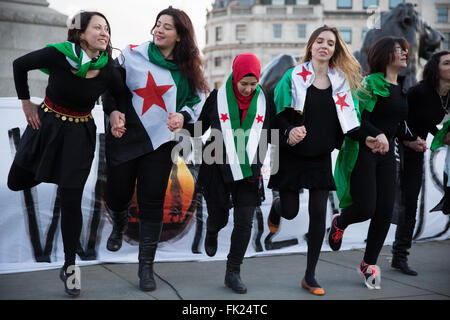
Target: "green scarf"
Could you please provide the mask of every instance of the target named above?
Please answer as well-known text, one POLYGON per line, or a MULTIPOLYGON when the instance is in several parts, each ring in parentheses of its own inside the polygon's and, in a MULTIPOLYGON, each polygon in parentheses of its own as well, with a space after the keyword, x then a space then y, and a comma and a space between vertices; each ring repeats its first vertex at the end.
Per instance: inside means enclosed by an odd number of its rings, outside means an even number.
MULTIPOLYGON (((350 182, 351 174, 355 166, 359 151, 359 142, 345 136, 343 144, 338 154, 335 166, 334 176, 337 196, 340 202, 339 207, 344 208, 349 207, 352 203, 352 198, 350 192, 350 182)), ((377 96, 386 97, 390 95, 389 89, 390 85, 385 79, 383 73, 375 73, 368 76, 364 79, 364 87, 368 93, 358 90, 357 95, 360 100, 353 98, 359 120, 361 121, 361 115, 364 110, 372 112, 377 100, 377 96)))
POLYGON ((175 83, 177 88, 176 109, 178 112, 182 107, 186 106, 193 110, 193 106, 201 101, 200 97, 196 94, 191 91, 189 84, 186 78, 180 73, 179 68, 175 63, 168 61, 163 57, 158 48, 154 43, 155 42, 150 42, 148 49, 148 53, 149 61, 154 64, 169 70, 175 83))
POLYGON ((432 151, 434 151, 439 148, 443 146, 444 146, 444 139, 446 135, 449 131, 448 132, 450 125, 450 119, 445 122, 444 123, 442 128, 437 132, 432 141, 432 143, 430 149, 432 151))
MULTIPOLYGON (((67 41, 61 43, 53 44, 49 44, 45 47, 54 47, 63 54, 74 62, 78 66, 77 71, 75 75, 85 79, 88 70, 93 69, 97 70, 102 68, 106 66, 108 62, 108 54, 106 51, 102 51, 99 57, 96 62, 91 62, 91 59, 88 57, 84 57, 83 49, 80 52, 79 58, 74 51, 73 44, 72 42, 67 41)), ((49 69, 41 69, 42 72, 49 74, 49 69)))

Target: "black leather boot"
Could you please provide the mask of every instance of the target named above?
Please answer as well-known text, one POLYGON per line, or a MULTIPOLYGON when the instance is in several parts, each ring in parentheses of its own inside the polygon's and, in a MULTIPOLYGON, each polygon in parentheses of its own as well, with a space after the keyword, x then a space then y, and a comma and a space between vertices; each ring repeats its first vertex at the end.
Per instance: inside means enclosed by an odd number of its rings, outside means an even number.
POLYGON ((408 275, 417 276, 418 274, 417 272, 409 268, 409 266, 406 259, 397 259, 394 257, 393 257, 391 265, 394 268, 398 269, 403 273, 408 275))
POLYGON ((230 269, 227 267, 224 283, 226 287, 230 288, 235 292, 240 294, 244 294, 247 293, 247 288, 240 278, 240 271, 236 269, 230 269))
POLYGON ((118 211, 109 210, 113 223, 113 229, 108 239, 107 244, 107 249, 114 252, 119 250, 122 245, 123 235, 127 229, 128 221, 128 208, 127 210, 116 212, 118 211))
POLYGON ((154 278, 153 269, 153 263, 162 228, 162 223, 156 223, 148 221, 144 219, 140 219, 139 224, 139 237, 140 241, 139 246, 139 257, 138 255, 139 265, 138 276, 140 280, 139 282, 139 286, 142 291, 152 291, 156 289, 156 283, 154 278))
POLYGON ((217 243, 218 233, 212 233, 207 231, 205 238, 205 251, 208 256, 212 257, 216 254, 217 248, 217 243))

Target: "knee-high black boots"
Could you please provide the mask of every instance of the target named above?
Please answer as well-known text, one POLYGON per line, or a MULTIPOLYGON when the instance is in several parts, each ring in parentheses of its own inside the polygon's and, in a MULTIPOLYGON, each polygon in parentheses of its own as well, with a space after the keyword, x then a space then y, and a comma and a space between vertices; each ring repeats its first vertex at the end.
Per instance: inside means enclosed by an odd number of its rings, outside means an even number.
POLYGON ((156 289, 156 284, 153 271, 153 263, 162 228, 162 222, 157 223, 143 219, 139 219, 139 237, 140 241, 139 246, 139 254, 138 258, 139 262, 139 267, 138 276, 140 280, 139 282, 139 286, 142 291, 152 291, 156 289))
POLYGON ((117 251, 121 248, 122 244, 123 236, 127 228, 128 222, 128 209, 121 211, 117 211, 109 210, 113 223, 113 229, 108 239, 107 244, 107 249, 110 251, 117 251))

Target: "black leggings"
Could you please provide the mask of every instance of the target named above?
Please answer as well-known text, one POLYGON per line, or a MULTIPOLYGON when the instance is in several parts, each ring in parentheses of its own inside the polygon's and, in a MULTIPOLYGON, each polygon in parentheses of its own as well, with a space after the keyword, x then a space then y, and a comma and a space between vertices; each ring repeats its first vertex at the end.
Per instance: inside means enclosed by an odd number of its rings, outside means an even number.
MULTIPOLYGON (((83 191, 84 187, 80 188, 64 188, 58 187, 58 194, 60 198, 61 206, 61 231, 63 240, 65 259, 64 267, 66 270, 68 266, 75 265, 76 252, 79 241, 82 228, 82 215, 81 206, 83 191)), ((40 182, 34 180, 34 174, 20 167, 13 163, 8 176, 8 187, 14 191, 19 191, 31 188, 40 183, 40 182)))
POLYGON ((122 211, 127 209, 136 188, 139 208, 139 218, 148 220, 155 223, 162 222, 163 218, 163 209, 166 190, 172 165, 171 155, 171 151, 174 144, 170 142, 161 146, 156 150, 129 161, 113 167, 108 167, 107 176, 106 194, 105 196, 108 207, 112 210, 117 211, 122 211))
POLYGON ((365 146, 360 145, 358 158, 351 176, 351 183, 350 192, 353 202, 351 206, 343 209, 341 214, 337 220, 337 227, 344 229, 351 224, 365 221, 371 219, 367 237, 367 243, 364 258, 364 262, 371 265, 375 265, 390 227, 395 197, 395 189, 396 167, 392 140, 390 139, 389 151, 386 155, 374 154, 365 146))
MULTIPOLYGON (((309 196, 308 208, 309 214, 309 221, 308 238, 307 267, 305 273, 305 278, 310 285, 314 285, 315 270, 319 257, 325 233, 325 224, 329 191, 330 190, 316 189, 309 189, 309 196)), ((284 190, 280 190, 280 196, 279 205, 274 203, 276 209, 280 216, 286 219, 291 220, 295 218, 299 211, 299 191, 284 190)))

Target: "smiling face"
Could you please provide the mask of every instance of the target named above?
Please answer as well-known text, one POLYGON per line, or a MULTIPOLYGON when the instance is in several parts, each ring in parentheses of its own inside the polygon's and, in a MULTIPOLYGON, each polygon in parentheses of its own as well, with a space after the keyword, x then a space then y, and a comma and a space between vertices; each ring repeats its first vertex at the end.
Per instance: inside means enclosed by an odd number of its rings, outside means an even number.
POLYGON ((315 40, 311 48, 311 58, 320 62, 329 62, 335 51, 336 45, 336 38, 333 32, 329 31, 322 31, 315 40))
POLYGON ((257 86, 258 82, 257 78, 254 76, 245 76, 238 81, 237 86, 238 90, 240 94, 246 97, 251 95, 255 90, 257 86))
POLYGON ((106 50, 110 37, 108 24, 104 18, 97 15, 92 16, 86 29, 80 36, 80 44, 83 49, 87 49, 93 51, 102 51, 106 50))
POLYGON ((154 42, 158 48, 166 50, 170 50, 174 48, 176 44, 180 39, 175 26, 174 20, 172 16, 163 14, 158 18, 157 22, 152 31, 154 38, 154 42))
POLYGON ((439 72, 439 76, 440 80, 446 81, 450 81, 450 54, 448 54, 440 57, 439 66, 438 64, 439 72))

